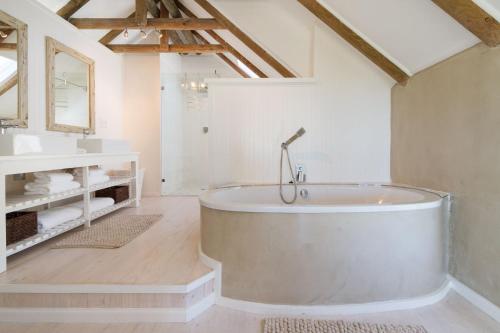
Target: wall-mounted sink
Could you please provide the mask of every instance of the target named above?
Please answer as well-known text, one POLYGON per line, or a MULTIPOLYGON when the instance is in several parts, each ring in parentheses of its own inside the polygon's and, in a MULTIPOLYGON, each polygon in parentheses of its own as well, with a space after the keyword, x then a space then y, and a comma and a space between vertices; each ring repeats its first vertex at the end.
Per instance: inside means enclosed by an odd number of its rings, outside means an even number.
POLYGON ((124 153, 131 152, 131 150, 129 142, 124 140, 110 139, 87 138, 85 139, 78 139, 78 148, 85 149, 87 153, 124 153))
POLYGON ((0 156, 27 155, 49 155, 72 154, 76 154, 77 148, 76 139, 71 137, 25 134, 16 133, 14 134, 6 134, 0 135, 0 156))

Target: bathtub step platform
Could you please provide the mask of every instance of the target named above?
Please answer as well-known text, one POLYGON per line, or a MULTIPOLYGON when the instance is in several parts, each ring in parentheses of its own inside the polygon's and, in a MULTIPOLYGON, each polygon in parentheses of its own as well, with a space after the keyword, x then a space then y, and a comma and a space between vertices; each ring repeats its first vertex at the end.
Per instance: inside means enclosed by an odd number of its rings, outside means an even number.
POLYGON ((188 322, 202 313, 215 303, 215 275, 213 271, 185 285, 131 285, 109 284, 104 285, 90 284, 61 284, 57 285, 39 284, 0 284, 0 321, 21 322, 188 322))

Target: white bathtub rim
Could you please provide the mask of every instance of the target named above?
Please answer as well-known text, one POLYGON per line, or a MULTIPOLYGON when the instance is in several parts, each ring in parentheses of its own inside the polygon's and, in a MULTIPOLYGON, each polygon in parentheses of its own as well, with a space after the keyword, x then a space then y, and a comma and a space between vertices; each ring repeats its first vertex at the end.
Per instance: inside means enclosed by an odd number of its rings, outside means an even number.
POLYGON ((306 185, 322 185, 343 186, 348 185, 361 186, 380 186, 400 188, 425 192, 435 196, 436 200, 420 202, 386 205, 368 204, 316 205, 312 204, 304 205, 288 205, 282 204, 278 205, 274 204, 250 204, 229 202, 225 202, 221 200, 212 200, 210 196, 212 192, 252 186, 271 186, 277 184, 251 184, 226 186, 206 191, 199 197, 200 205, 204 207, 216 210, 236 212, 267 213, 293 213, 291 214, 304 213, 310 214, 319 213, 359 213, 363 212, 368 213, 382 212, 405 211, 419 210, 436 208, 442 205, 443 200, 448 194, 444 192, 437 191, 400 184, 365 184, 321 183, 311 183, 306 185))

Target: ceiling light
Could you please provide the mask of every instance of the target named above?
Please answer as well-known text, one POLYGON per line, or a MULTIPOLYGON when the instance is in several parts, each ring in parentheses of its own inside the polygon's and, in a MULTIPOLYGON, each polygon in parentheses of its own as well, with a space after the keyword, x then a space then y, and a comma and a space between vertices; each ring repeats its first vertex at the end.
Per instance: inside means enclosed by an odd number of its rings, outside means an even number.
POLYGON ((128 29, 126 28, 123 34, 123 37, 126 39, 128 39, 129 36, 128 29))
POLYGON ((163 33, 159 30, 155 28, 155 30, 158 36, 158 38, 162 38, 163 37, 163 33))
POLYGON ((8 37, 8 36, 4 31, 0 31, 0 37, 4 39, 8 37))
POLYGON ((144 30, 141 30, 140 32, 140 36, 142 39, 146 39, 148 35, 147 34, 144 30))

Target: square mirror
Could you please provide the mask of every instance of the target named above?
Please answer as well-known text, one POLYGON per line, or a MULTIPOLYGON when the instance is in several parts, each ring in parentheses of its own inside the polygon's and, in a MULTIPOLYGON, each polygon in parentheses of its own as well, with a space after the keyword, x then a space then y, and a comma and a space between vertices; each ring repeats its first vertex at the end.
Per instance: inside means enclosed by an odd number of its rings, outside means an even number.
POLYGON ((80 53, 64 45, 49 37, 46 38, 47 58, 47 130, 57 131, 93 134, 95 132, 94 117, 94 61, 80 53))
POLYGON ((27 127, 27 25, 4 12, 0 10, 0 119, 3 125, 13 125, 21 127, 27 127))

